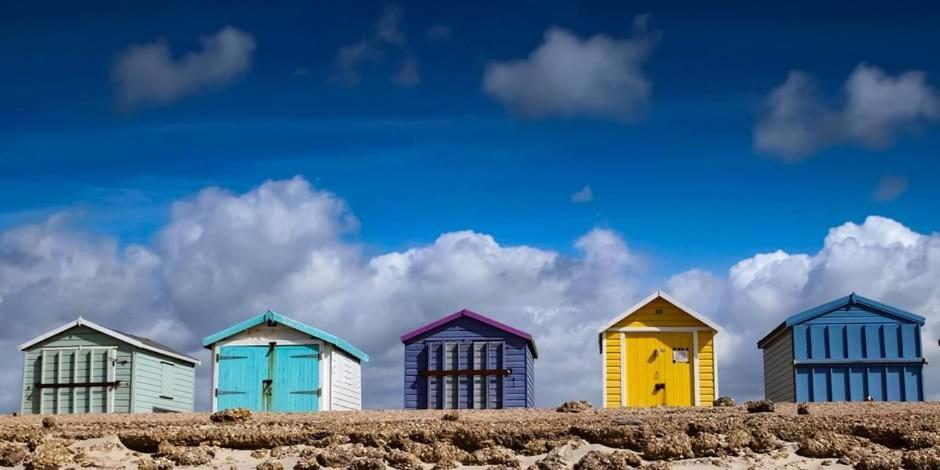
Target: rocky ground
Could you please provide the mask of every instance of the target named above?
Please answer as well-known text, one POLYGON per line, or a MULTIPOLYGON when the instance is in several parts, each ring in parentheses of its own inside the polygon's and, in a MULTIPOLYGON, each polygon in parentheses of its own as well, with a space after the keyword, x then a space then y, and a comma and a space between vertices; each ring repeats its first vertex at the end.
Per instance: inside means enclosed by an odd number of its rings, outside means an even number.
POLYGON ((596 410, 575 404, 557 410, 472 411, 379 411, 306 414, 231 414, 211 417, 207 414, 179 414, 41 417, 0 417, 0 467, 39 469, 94 467, 163 469, 174 468, 315 469, 319 468, 382 469, 511 468, 550 470, 571 468, 582 470, 640 467, 657 468, 841 468, 880 469, 895 468, 940 469, 940 403, 858 403, 850 404, 810 404, 798 413, 797 405, 777 404, 768 412, 766 406, 734 406, 702 409, 596 410))

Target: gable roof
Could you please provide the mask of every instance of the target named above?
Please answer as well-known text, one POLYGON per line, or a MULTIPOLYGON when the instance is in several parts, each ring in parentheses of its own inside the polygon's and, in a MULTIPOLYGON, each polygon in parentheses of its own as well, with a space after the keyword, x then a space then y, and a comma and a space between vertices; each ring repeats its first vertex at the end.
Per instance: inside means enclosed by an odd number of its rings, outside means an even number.
POLYGON ((643 307, 655 300, 660 298, 670 303, 690 316, 701 322, 713 330, 717 333, 721 331, 720 327, 706 317, 693 310, 667 294, 661 290, 657 290, 649 296, 636 304, 626 311, 619 315, 598 331, 602 334, 605 331, 613 327, 621 321, 639 310, 643 307))
POLYGON ((464 309, 422 326, 401 336, 400 339, 404 344, 418 336, 428 332, 460 318, 469 318, 480 322, 510 334, 521 338, 527 341, 534 358, 538 358, 538 354, 535 342, 533 338, 530 334, 485 316, 469 310, 464 309))
POLYGON ((853 305, 861 305, 878 311, 888 316, 916 323, 922 326, 925 324, 925 318, 921 316, 899 309, 859 295, 853 292, 849 295, 791 316, 786 319, 758 342, 758 348, 763 348, 766 343, 779 332, 788 327, 806 322, 823 315, 839 309, 853 305))
POLYGON ((68 323, 24 343, 19 346, 19 350, 24 350, 66 331, 73 328, 80 327, 86 327, 113 338, 136 347, 158 353, 196 365, 200 365, 201 361, 152 340, 105 327, 97 324, 80 316, 77 320, 68 323))
POLYGON ((265 312, 204 338, 202 343, 205 348, 209 348, 216 343, 257 325, 268 323, 280 324, 332 344, 340 349, 364 362, 368 362, 369 356, 359 349, 342 339, 332 334, 292 319, 271 310, 265 312))

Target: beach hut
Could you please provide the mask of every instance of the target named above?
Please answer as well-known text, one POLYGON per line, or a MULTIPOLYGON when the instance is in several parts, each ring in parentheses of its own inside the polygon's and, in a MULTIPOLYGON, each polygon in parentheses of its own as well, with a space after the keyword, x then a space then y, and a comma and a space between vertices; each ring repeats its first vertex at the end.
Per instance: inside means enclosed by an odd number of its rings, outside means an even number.
POLYGON ((871 399, 882 401, 919 401, 924 399, 922 370, 925 362, 921 346, 921 329, 925 322, 923 317, 853 294, 789 317, 757 343, 763 351, 765 397, 769 400, 789 402, 817 401, 853 401, 871 399))
POLYGON ((604 407, 711 406, 718 393, 718 360, 715 350, 715 342, 719 329, 716 324, 661 291, 657 291, 612 320, 598 332, 602 359, 602 402, 604 407))
POLYGON ((203 346, 212 351, 212 370, 211 407, 213 411, 235 408, 246 408, 253 411, 282 412, 311 412, 323 410, 361 410, 361 364, 369 361, 366 354, 341 338, 269 310, 203 339, 203 346))
POLYGON ((535 343, 531 335, 487 317, 468 310, 461 310, 405 334, 400 338, 404 345, 404 405, 406 409, 481 409, 526 408, 535 406, 534 362, 538 355, 535 343))
POLYGON ((21 414, 54 414, 184 412, 193 411, 195 368, 200 361, 151 340, 102 326, 80 317, 75 320, 37 337, 19 346, 24 355, 21 406, 21 414))

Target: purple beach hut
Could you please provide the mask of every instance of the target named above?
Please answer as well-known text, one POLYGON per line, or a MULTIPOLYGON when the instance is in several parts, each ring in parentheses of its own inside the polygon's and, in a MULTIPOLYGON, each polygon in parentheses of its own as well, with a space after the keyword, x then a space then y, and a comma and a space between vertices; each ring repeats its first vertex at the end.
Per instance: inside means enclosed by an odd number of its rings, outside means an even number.
POLYGON ((535 407, 534 362, 538 355, 535 343, 530 334, 469 310, 461 310, 402 335, 400 339, 404 344, 404 405, 406 409, 481 409, 526 408, 535 407))

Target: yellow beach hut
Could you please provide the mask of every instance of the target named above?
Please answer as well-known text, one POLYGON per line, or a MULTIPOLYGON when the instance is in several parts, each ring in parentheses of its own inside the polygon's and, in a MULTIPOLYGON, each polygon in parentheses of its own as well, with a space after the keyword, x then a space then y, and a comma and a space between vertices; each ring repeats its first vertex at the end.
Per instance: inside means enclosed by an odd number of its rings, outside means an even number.
POLYGON ((715 338, 720 330, 717 325, 663 292, 657 291, 620 315, 599 331, 600 352, 602 356, 603 392, 603 407, 710 406, 718 394, 718 361, 715 352, 715 338))

